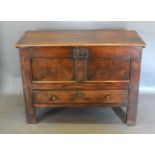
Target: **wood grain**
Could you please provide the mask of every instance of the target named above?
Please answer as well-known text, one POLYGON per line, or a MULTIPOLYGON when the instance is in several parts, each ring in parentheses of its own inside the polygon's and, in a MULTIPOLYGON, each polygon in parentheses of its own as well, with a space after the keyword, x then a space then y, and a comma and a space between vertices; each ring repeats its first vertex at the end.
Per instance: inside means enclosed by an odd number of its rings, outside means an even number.
POLYGON ((129 81, 77 81, 79 82, 75 81, 68 82, 60 81, 55 82, 49 81, 33 81, 32 84, 33 90, 75 90, 79 89, 86 90, 94 90, 98 89, 110 90, 118 90, 116 89, 123 90, 127 90, 129 87, 129 81))
POLYGON ((22 77, 23 85, 24 96, 25 100, 25 104, 27 120, 28 123, 35 123, 37 122, 37 118, 35 109, 32 104, 32 84, 31 86, 32 76, 31 68, 30 53, 26 50, 22 49, 20 52, 20 56, 21 68, 22 77))
POLYGON ((33 58, 32 61, 32 77, 33 81, 61 81, 63 76, 63 81, 69 81, 73 80, 74 71, 73 64, 73 60, 68 58, 61 59, 55 58, 50 59, 48 58, 33 58), (63 69, 64 68, 66 69, 63 69))
POLYGON ((129 93, 129 103, 127 109, 126 123, 129 125, 135 125, 136 123, 137 107, 138 101, 139 87, 140 75, 141 61, 141 57, 138 59, 131 59, 131 67, 130 76, 129 93))
POLYGON ((36 123, 37 119, 35 109, 39 107, 90 107, 101 107, 105 106, 110 107, 124 107, 127 109, 126 114, 126 123, 129 125, 135 125, 136 119, 138 98, 141 62, 142 48, 145 44, 135 31, 127 31, 123 30, 111 31, 106 31, 98 30, 92 31, 88 30, 86 31, 46 31, 26 32, 16 45, 20 51, 20 59, 24 93, 27 118, 28 123, 36 123))
POLYGON ((101 106, 108 105, 110 106, 111 104, 114 105, 114 104, 117 105, 127 104, 128 100, 128 91, 114 90, 88 90, 85 91, 81 90, 76 90, 72 91, 33 91, 33 103, 36 104, 41 104, 43 108, 46 103, 46 105, 61 106, 69 106, 74 104, 76 107, 76 104, 80 104, 78 106, 84 107, 86 103, 87 106, 93 104, 94 106, 97 104, 101 106), (107 96, 111 97, 109 98, 111 99, 106 99, 107 96))
POLYGON ((95 81, 107 81, 105 80, 114 81, 129 80, 130 63, 130 59, 119 59, 99 58, 91 58, 93 59, 88 59, 88 80, 95 81))
POLYGON ((142 40, 137 33, 137 32, 129 30, 79 30, 81 31, 76 30, 72 31, 71 30, 69 31, 29 31, 24 34, 20 40, 16 43, 16 47, 20 47, 41 46, 67 46, 145 46, 145 44, 142 40))

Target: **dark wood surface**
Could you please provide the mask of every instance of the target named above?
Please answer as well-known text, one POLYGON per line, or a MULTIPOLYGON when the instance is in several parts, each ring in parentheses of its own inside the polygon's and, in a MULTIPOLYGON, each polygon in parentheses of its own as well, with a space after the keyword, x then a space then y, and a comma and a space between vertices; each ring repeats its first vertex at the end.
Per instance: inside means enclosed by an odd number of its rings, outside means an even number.
POLYGON ((129 80, 130 61, 130 59, 124 59, 100 58, 90 58, 92 59, 88 60, 88 80, 95 81, 114 81, 129 80))
MULTIPOLYGON (((140 76, 141 60, 141 55, 139 58, 135 59, 131 58, 131 65, 130 76, 129 93, 129 103, 131 104, 128 104, 127 109, 127 119, 126 117, 127 122, 125 122, 129 125, 135 125, 136 123, 137 107, 138 102, 139 86, 140 76)), ((140 51, 139 51, 140 53, 142 52, 140 51)))
POLYGON ((36 108, 39 107, 85 107, 90 106, 95 107, 100 107, 104 106, 111 107, 126 107, 127 110, 126 115, 126 123, 129 125, 134 125, 136 121, 140 72, 142 48, 145 44, 139 37, 135 31, 51 31, 42 32, 27 32, 16 45, 16 46, 20 48, 20 52, 21 68, 27 118, 28 123, 37 123, 36 108))
POLYGON ((58 58, 36 58, 32 59, 32 76, 34 81, 61 81, 63 76, 63 81, 71 81, 73 78, 73 74, 74 70, 73 61, 69 58, 64 58, 63 60, 58 58), (63 69, 64 68, 66 69, 63 69))
POLYGON ((145 46, 145 44, 142 40, 137 33, 137 32, 129 30, 79 30, 81 31, 75 30, 69 31, 29 31, 24 34, 20 40, 16 43, 16 47, 20 47, 41 46, 89 46, 136 46, 145 46))
POLYGON ((98 105, 103 106, 107 105, 110 106, 114 105, 116 106, 120 106, 128 103, 128 91, 124 90, 84 90, 86 91, 80 90, 75 90, 73 91, 33 91, 33 96, 34 104, 39 104, 41 107, 41 104, 44 108, 44 104, 49 105, 67 107, 73 106, 77 106, 84 107, 86 103, 87 106, 94 106, 98 105))
POLYGON ((127 90, 129 87, 129 81, 77 81, 68 81, 70 82, 60 81, 55 82, 49 81, 33 81, 32 84, 33 89, 36 90, 72 90, 76 89, 76 90, 80 89, 85 90, 97 90, 95 89, 103 90, 101 89, 108 90, 127 90))
POLYGON ((81 80, 98 81, 114 81, 129 80, 130 60, 131 59, 121 59, 101 58, 92 58, 87 60, 87 62, 80 59, 81 60, 75 60, 67 58, 60 59, 56 58, 35 58, 37 59, 32 59, 32 73, 33 81, 62 81, 62 77, 63 77, 63 81, 71 81, 76 80, 83 81, 81 80), (61 68, 65 68, 64 70, 61 68))
POLYGON ((32 95, 32 83, 31 85, 32 77, 31 65, 30 52, 29 54, 28 50, 23 49, 21 50, 20 51, 20 55, 21 69, 23 85, 23 87, 25 102, 26 111, 27 121, 29 123, 35 123, 37 122, 36 109, 33 107, 32 102, 33 104, 32 95))

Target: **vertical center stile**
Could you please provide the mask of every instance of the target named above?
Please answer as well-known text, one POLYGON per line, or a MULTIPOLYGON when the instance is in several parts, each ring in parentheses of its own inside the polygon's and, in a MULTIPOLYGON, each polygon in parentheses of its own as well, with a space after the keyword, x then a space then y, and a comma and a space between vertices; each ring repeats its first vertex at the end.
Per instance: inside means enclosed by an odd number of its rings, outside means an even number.
POLYGON ((87 60, 89 56, 89 52, 87 48, 84 48, 76 47, 74 48, 73 49, 73 54, 74 64, 74 68, 75 72, 74 73, 75 81, 83 81, 87 80, 87 60))

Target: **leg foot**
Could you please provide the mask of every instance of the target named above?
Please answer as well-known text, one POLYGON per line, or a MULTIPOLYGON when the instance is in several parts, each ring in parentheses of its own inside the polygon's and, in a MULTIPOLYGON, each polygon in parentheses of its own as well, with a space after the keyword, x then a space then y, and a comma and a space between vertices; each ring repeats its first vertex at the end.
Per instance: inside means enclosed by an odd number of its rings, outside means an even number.
POLYGON ((126 120, 126 124, 130 126, 132 126, 136 125, 136 121, 137 109, 137 103, 131 103, 133 104, 129 104, 129 106, 127 108, 126 120))
POLYGON ((36 110, 35 108, 30 108, 32 109, 27 110, 27 123, 30 124, 36 124, 37 123, 37 119, 36 110))
POLYGON ((126 120, 126 125, 131 126, 135 126, 136 125, 136 121, 126 120))

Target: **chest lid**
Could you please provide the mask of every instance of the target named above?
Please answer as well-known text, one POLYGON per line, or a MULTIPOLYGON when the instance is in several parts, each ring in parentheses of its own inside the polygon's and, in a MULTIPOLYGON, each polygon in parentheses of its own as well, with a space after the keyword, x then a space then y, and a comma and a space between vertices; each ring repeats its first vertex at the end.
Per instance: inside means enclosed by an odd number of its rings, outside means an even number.
POLYGON ((57 31, 27 31, 16 44, 15 46, 18 48, 27 47, 38 47, 63 46, 139 46, 144 47, 145 45, 144 41, 140 38, 136 31, 128 30, 68 30, 64 31, 60 30, 55 30, 57 31))

